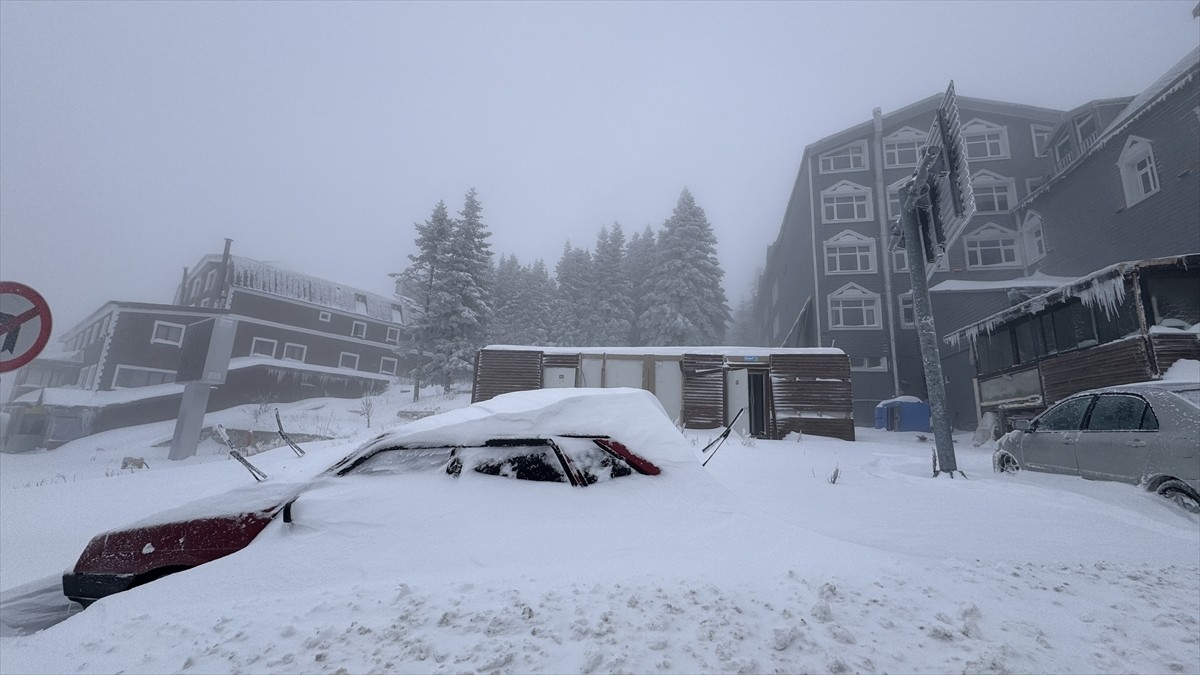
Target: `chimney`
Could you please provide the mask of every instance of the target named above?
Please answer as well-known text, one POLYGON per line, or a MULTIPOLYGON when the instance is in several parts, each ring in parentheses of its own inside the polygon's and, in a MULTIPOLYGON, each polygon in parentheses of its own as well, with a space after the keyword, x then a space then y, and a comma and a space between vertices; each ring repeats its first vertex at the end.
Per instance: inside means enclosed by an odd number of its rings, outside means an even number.
POLYGON ((222 308, 226 308, 227 301, 230 283, 230 256, 231 245, 233 240, 230 238, 225 238, 225 243, 222 257, 220 278, 221 282, 219 294, 216 305, 222 308))
POLYGON ((175 297, 174 304, 179 305, 183 305, 186 291, 186 286, 188 271, 188 267, 184 266, 183 268, 181 281, 175 297))

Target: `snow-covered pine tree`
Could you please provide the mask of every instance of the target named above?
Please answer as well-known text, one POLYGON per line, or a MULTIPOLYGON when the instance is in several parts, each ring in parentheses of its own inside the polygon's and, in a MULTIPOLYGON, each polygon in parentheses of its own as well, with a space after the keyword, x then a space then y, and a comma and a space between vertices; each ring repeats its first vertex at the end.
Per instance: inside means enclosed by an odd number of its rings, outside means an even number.
MULTIPOLYGON (((410 265, 401 275, 406 287, 421 310, 416 317, 409 337, 410 347, 420 354, 428 354, 434 351, 434 346, 445 339, 440 321, 442 317, 453 312, 451 297, 445 290, 453 231, 453 225, 443 201, 439 201, 428 220, 423 224, 415 224, 417 235, 415 242, 417 253, 409 255, 410 265)), ((431 361, 421 365, 412 373, 419 385, 420 380, 436 377, 439 368, 431 361)))
POLYGON ((633 325, 633 313, 630 282, 627 275, 625 237, 619 223, 614 223, 612 230, 602 226, 598 236, 592 267, 594 309, 593 323, 594 329, 593 337, 595 344, 603 346, 625 346, 630 344, 633 325))
POLYGON ((544 262, 539 259, 530 266, 521 268, 518 296, 519 302, 514 311, 515 318, 520 327, 520 341, 516 344, 535 345, 551 345, 551 324, 556 288, 546 269, 544 262))
POLYGON ((523 344, 525 340, 523 328, 519 315, 523 301, 521 297, 526 281, 525 272, 515 255, 501 256, 494 272, 491 292, 494 308, 494 314, 488 328, 488 342, 495 344, 523 344))
POLYGON ((625 276, 629 279, 633 322, 630 339, 630 345, 639 346, 647 344, 642 337, 641 317, 647 308, 646 298, 649 288, 649 278, 654 262, 655 235, 648 224, 642 233, 635 232, 631 237, 627 247, 625 259, 625 276))
POLYGON ((587 249, 573 248, 568 240, 556 268, 556 275, 558 291, 554 314, 558 329, 553 337, 558 344, 566 346, 589 346, 593 343, 594 325, 594 289, 592 255, 587 249))
POLYGON ((485 344, 487 324, 490 317, 489 289, 491 282, 491 251, 487 239, 490 235, 481 219, 482 207, 473 188, 466 195, 459 219, 453 221, 443 284, 439 289, 446 295, 445 313, 440 316, 440 339, 432 345, 434 371, 438 381, 447 392, 453 382, 469 378, 472 374, 477 351, 485 344))
POLYGON ((647 306, 641 317, 642 338, 650 345, 713 345, 723 343, 730 313, 721 283, 723 273, 716 255, 716 240, 702 208, 697 205, 691 193, 685 188, 681 194, 673 214, 665 223, 657 238, 653 267, 648 278, 647 306))

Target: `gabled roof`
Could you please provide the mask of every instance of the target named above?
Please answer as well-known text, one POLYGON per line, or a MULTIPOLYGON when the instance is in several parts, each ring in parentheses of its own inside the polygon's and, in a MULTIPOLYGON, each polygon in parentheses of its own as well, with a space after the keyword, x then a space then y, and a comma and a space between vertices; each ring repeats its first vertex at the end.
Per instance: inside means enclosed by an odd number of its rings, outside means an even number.
POLYGON ((1019 203, 1016 208, 1023 208, 1031 203, 1093 154, 1105 146, 1108 142, 1122 133, 1143 114, 1181 89, 1190 82, 1195 81, 1197 71, 1200 67, 1200 47, 1197 47, 1143 91, 1132 99, 1128 104, 1100 134, 1092 145, 1081 152, 1071 163, 1019 203))

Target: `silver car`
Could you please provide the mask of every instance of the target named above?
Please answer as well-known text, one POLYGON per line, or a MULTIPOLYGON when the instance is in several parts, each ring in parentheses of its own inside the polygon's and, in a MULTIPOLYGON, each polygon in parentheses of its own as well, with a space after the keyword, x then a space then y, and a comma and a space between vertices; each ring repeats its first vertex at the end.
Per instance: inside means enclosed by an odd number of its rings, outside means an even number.
POLYGON ((1017 420, 1015 430, 1001 438, 993 457, 993 467, 998 472, 1010 473, 1020 469, 1077 475, 1090 479, 1118 481, 1142 485, 1196 513, 1200 513, 1200 383, 1159 381, 1102 388, 1078 393, 1059 402, 1032 420, 1017 420))

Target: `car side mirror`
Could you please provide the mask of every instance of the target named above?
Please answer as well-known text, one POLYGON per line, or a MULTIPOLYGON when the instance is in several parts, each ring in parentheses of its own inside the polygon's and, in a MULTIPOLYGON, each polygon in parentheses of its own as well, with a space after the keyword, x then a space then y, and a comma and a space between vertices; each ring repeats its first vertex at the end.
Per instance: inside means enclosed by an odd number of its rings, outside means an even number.
POLYGON ((1014 420, 1012 425, 1014 429, 1024 432, 1027 432, 1031 430, 1031 421, 1026 419, 1017 419, 1019 420, 1014 420))

